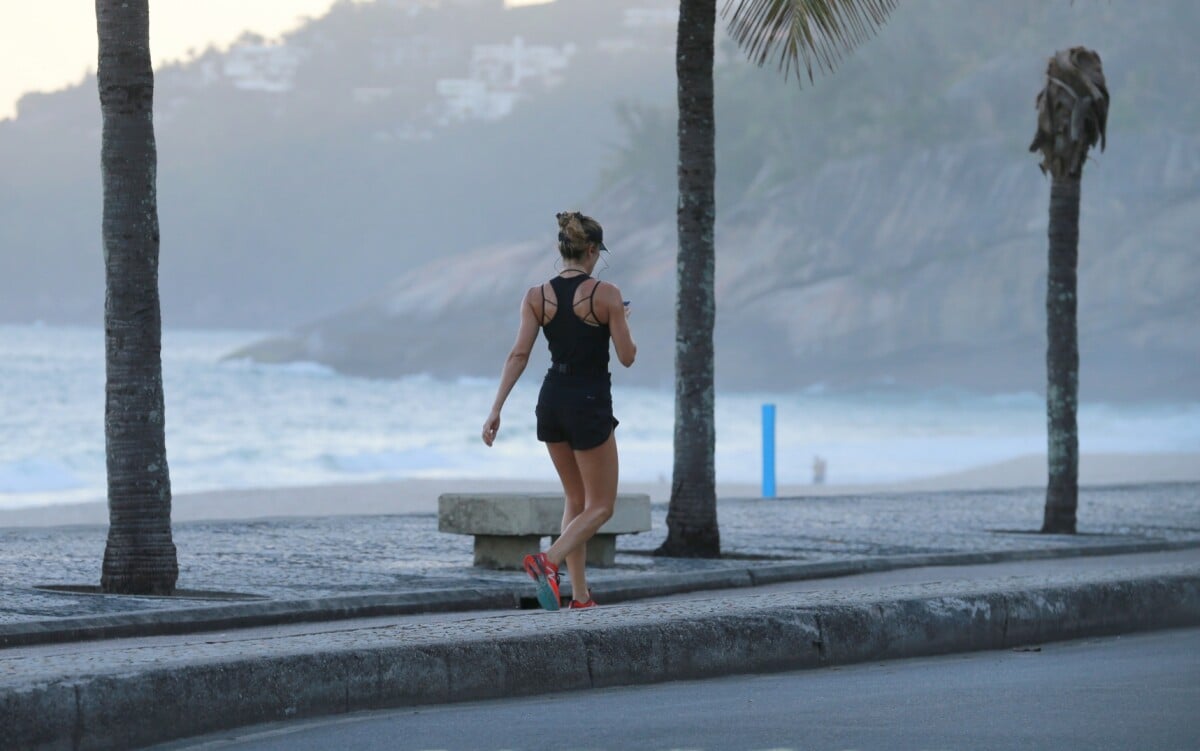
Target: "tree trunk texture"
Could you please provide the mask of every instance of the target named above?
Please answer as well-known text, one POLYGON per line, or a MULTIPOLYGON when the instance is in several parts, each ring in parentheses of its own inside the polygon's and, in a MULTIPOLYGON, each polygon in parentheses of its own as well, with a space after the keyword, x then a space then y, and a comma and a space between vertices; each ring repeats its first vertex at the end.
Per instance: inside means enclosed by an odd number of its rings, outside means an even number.
POLYGON ((681 0, 678 26, 676 58, 678 84, 678 228, 675 381, 674 459, 672 489, 667 520, 668 538, 656 552, 663 555, 691 557, 719 557, 720 549, 715 486, 714 364, 713 330, 715 320, 714 277, 715 143, 713 70, 716 0, 681 0))
POLYGON ((1048 286, 1046 302, 1047 322, 1047 361, 1048 483, 1042 533, 1075 533, 1078 496, 1078 441, 1077 416, 1079 360, 1077 330, 1077 268, 1081 178, 1054 176, 1051 183, 1049 230, 1048 286))
POLYGON ((152 121, 153 77, 149 47, 149 0, 95 0, 99 46, 98 82, 103 121, 102 151, 103 209, 102 231, 106 276, 105 330, 106 372, 105 433, 110 524, 100 586, 107 593, 171 595, 177 579, 178 565, 170 524, 171 494, 165 446, 164 411, 161 359, 161 324, 158 285, 159 230, 156 203, 156 148, 152 121))

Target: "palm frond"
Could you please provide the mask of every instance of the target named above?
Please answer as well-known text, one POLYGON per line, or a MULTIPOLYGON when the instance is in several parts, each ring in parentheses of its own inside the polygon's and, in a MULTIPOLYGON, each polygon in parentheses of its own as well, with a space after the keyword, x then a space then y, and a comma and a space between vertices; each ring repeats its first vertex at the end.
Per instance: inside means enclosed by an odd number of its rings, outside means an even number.
POLYGON ((816 67, 831 72, 843 56, 871 37, 885 21, 889 13, 895 9, 900 0, 727 0, 722 15, 730 20, 730 31, 739 45, 757 65, 762 65, 775 54, 786 77, 794 68, 799 78, 801 65, 812 82, 816 67))
POLYGON ((1076 47, 1056 52, 1048 61, 1045 84, 1036 99, 1037 127, 1030 151, 1042 153, 1041 169, 1055 176, 1079 176, 1089 150, 1098 143, 1102 152, 1106 145, 1107 118, 1110 99, 1099 54, 1087 48, 1076 47))

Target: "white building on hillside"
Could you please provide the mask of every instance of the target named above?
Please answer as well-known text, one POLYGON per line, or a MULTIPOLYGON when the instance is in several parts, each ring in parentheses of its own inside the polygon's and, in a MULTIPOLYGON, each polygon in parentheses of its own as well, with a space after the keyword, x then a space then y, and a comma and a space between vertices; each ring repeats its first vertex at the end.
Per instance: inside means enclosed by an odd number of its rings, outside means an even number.
POLYGON ((516 36, 511 43, 494 45, 477 45, 473 50, 471 65, 472 78, 486 80, 490 85, 513 88, 519 87, 527 80, 532 79, 552 84, 561 78, 557 74, 566 68, 576 48, 570 42, 560 49, 543 45, 526 45, 522 37, 516 36))
POLYGON ((521 88, 535 84, 554 86, 563 81, 563 74, 576 50, 573 44, 565 44, 561 48, 543 45, 527 45, 521 37, 515 37, 512 42, 503 44, 481 45, 473 47, 468 78, 438 80, 436 89, 446 108, 442 122, 471 119, 495 120, 509 115, 521 97, 521 88))
POLYGON ((223 67, 223 73, 238 89, 272 92, 284 92, 292 89, 295 73, 303 58, 303 53, 291 46, 261 42, 242 42, 234 46, 227 55, 223 67))

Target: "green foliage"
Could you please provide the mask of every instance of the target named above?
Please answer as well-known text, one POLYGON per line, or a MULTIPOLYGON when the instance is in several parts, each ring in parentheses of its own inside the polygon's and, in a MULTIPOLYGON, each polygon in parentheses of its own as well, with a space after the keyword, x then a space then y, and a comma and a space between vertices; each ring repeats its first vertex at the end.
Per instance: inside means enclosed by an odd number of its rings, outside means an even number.
POLYGON ((656 107, 634 100, 621 100, 614 108, 617 121, 626 138, 620 143, 611 145, 611 151, 606 165, 601 171, 599 185, 601 191, 609 191, 620 187, 633 192, 646 209, 659 212, 670 209, 675 194, 676 130, 677 125, 674 108, 656 107))

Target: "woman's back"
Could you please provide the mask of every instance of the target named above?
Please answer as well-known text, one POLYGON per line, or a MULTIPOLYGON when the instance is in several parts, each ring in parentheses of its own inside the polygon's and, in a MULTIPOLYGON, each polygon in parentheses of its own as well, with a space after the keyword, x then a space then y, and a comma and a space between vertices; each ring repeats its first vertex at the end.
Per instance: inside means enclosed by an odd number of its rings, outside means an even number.
POLYGON ((557 276, 542 285, 543 303, 541 314, 542 329, 546 337, 552 359, 551 370, 565 375, 604 376, 608 374, 610 329, 606 322, 602 323, 597 315, 595 299, 596 291, 601 282, 585 274, 566 277, 557 276))

